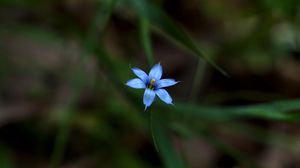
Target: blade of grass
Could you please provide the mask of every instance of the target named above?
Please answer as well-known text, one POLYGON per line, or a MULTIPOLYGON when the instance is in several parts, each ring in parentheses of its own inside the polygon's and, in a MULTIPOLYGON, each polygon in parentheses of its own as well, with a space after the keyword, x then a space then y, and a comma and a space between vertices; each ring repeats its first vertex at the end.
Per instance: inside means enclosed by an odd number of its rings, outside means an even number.
POLYGON ((143 46, 148 63, 150 69, 153 64, 154 64, 154 60, 152 47, 151 38, 150 25, 148 20, 144 18, 141 18, 140 21, 140 36, 141 42, 143 46))
POLYGON ((206 66, 206 64, 202 59, 198 59, 197 67, 196 72, 194 78, 194 80, 190 96, 190 102, 196 102, 197 98, 197 96, 199 93, 201 86, 201 82, 203 81, 204 77, 205 70, 206 66))
POLYGON ((264 119, 293 122, 300 121, 300 114, 293 113, 287 113, 293 111, 300 110, 300 99, 294 100, 289 100, 266 103, 255 105, 241 106, 233 107, 223 106, 216 107, 210 106, 196 105, 181 103, 177 103, 175 107, 169 107, 173 111, 180 113, 181 115, 188 116, 190 115, 194 117, 198 116, 205 119, 220 120, 228 120, 236 118, 247 117, 252 117, 264 119))
POLYGON ((148 19, 151 25, 157 28, 156 30, 157 30, 165 35, 174 42, 182 47, 186 49, 198 57, 205 59, 208 62, 215 68, 223 74, 227 76, 228 76, 226 72, 219 66, 209 57, 203 53, 198 46, 194 41, 185 31, 185 30, 180 27, 166 14, 156 6, 152 4, 145 0, 126 0, 127 3, 128 1, 139 16, 140 17, 148 19))

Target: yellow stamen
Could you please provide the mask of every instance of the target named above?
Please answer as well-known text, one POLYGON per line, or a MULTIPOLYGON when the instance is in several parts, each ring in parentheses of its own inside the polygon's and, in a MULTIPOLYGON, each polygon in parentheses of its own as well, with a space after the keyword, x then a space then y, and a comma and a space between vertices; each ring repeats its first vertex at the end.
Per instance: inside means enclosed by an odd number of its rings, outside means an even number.
POLYGON ((152 90, 154 89, 155 79, 151 79, 150 84, 149 82, 148 88, 152 90))
POLYGON ((150 84, 150 85, 154 85, 155 81, 155 79, 151 79, 150 84))

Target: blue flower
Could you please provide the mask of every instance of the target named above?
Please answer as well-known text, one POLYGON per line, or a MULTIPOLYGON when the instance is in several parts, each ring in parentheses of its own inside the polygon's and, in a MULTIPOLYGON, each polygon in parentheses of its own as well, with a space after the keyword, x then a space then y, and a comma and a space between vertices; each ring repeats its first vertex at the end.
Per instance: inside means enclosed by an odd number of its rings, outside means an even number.
POLYGON ((162 75, 162 66, 158 63, 152 67, 148 75, 142 70, 138 68, 132 68, 133 73, 138 77, 127 81, 126 85, 132 88, 139 89, 145 89, 143 100, 143 102, 145 106, 145 110, 152 104, 155 98, 156 94, 161 100, 167 104, 173 104, 172 99, 168 92, 164 89, 163 88, 167 87, 172 86, 178 83, 178 82, 173 79, 161 79, 162 75))

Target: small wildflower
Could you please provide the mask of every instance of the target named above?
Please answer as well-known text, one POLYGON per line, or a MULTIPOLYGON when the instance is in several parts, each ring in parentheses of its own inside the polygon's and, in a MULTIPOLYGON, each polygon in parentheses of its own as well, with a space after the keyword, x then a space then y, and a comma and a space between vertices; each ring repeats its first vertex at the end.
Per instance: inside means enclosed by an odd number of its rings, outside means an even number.
POLYGON ((138 77, 127 81, 126 85, 132 88, 139 89, 145 89, 143 100, 143 102, 145 106, 145 110, 152 104, 155 98, 156 94, 161 100, 167 104, 173 104, 172 99, 168 92, 164 89, 163 88, 167 87, 172 86, 178 83, 178 82, 173 79, 161 79, 162 75, 162 67, 159 62, 153 66, 150 71, 148 75, 142 70, 138 68, 132 68, 133 73, 138 77))

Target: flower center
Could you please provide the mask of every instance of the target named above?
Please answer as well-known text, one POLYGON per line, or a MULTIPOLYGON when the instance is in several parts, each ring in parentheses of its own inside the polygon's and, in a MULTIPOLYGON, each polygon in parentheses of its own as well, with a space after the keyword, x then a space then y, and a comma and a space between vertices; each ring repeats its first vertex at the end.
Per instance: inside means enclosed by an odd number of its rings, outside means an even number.
POLYGON ((151 79, 149 85, 148 83, 148 88, 152 90, 154 89, 155 79, 151 79))

